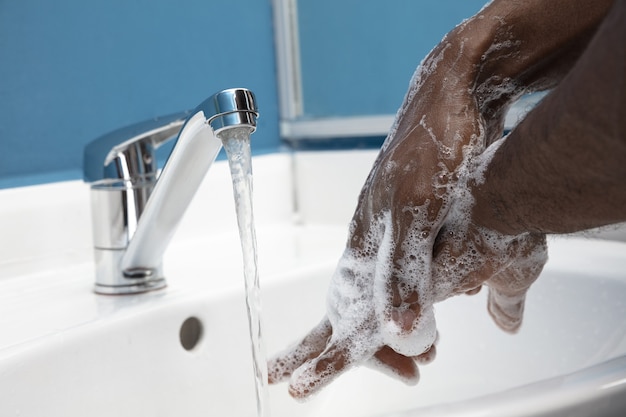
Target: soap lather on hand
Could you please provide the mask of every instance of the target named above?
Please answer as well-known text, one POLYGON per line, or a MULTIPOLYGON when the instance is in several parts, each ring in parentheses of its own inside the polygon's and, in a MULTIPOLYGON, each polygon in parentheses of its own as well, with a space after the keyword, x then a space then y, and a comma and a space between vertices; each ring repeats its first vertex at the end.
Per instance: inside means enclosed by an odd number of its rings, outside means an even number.
POLYGON ((475 16, 456 27, 431 51, 415 72, 401 109, 361 192, 349 232, 346 248, 332 277, 328 296, 326 317, 297 344, 274 357, 268 364, 270 383, 289 380, 289 393, 296 398, 308 397, 354 366, 368 364, 409 384, 419 380, 418 366, 434 359, 437 334, 433 305, 457 294, 476 294, 484 284, 489 288, 487 311, 501 329, 514 333, 521 325, 526 293, 547 261, 546 233, 566 233, 626 220, 626 129, 625 54, 626 2, 603 0, 567 0, 514 2, 494 0, 475 16), (508 136, 502 138, 504 117, 509 105, 524 93, 554 89, 508 136), (596 63, 603 62, 601 75, 596 63))

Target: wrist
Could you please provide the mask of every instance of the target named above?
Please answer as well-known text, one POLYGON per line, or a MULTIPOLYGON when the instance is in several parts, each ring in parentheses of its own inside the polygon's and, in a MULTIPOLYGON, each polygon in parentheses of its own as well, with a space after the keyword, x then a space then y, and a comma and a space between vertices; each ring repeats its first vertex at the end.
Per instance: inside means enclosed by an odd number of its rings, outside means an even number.
POLYGON ((464 43, 468 61, 473 62, 474 92, 482 111, 492 107, 504 107, 523 93, 554 88, 570 70, 587 46, 612 4, 612 0, 582 0, 575 2, 568 0, 512 2, 495 0, 470 19, 455 29, 456 34, 464 43))
MULTIPOLYGON (((510 29, 511 25, 507 24, 504 20, 493 16, 493 11, 487 10, 482 11, 456 28, 451 33, 451 41, 461 53, 458 70, 465 72, 468 82, 468 91, 475 101, 479 112, 487 124, 487 132, 497 131, 501 133, 501 125, 510 103, 517 99, 525 90, 525 86, 518 77, 525 63, 521 56, 520 40, 514 38, 510 29)), ((497 138, 490 138, 489 142, 497 138)))

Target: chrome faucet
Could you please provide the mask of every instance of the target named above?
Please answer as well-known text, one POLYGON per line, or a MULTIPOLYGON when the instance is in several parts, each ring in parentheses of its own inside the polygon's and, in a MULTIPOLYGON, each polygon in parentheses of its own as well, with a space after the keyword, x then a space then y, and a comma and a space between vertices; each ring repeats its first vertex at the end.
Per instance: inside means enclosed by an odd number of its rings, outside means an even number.
POLYGON ((91 200, 96 276, 95 292, 103 294, 134 294, 163 288, 166 284, 163 274, 162 257, 186 209, 222 146, 219 134, 231 128, 249 129, 250 134, 256 129, 257 108, 254 93, 245 89, 228 89, 215 94, 200 104, 195 110, 157 118, 120 129, 100 137, 87 145, 84 151, 84 180, 91 184, 91 200), (156 149, 176 136, 176 142, 159 176, 157 165, 156 149))

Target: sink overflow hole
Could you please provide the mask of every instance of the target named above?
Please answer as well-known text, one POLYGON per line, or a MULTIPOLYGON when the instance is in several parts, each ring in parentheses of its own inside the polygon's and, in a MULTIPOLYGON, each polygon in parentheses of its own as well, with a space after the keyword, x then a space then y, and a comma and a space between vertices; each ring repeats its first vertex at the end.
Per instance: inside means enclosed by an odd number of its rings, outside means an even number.
POLYGON ((203 327, 201 322, 198 318, 194 317, 189 317, 182 323, 179 334, 181 344, 185 350, 190 351, 197 345, 200 340, 202 336, 203 331, 203 327))

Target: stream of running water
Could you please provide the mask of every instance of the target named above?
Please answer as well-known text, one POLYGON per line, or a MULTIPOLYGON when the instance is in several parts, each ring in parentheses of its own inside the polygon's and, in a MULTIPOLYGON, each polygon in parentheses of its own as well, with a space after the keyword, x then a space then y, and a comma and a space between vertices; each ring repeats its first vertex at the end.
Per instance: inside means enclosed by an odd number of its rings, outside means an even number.
POLYGON ((269 404, 267 361, 262 336, 260 290, 257 266, 257 249, 252 200, 252 173, 250 143, 250 129, 246 128, 226 129, 219 136, 227 153, 231 174, 241 243, 243 255, 246 302, 252 351, 258 417, 270 417, 269 404))

